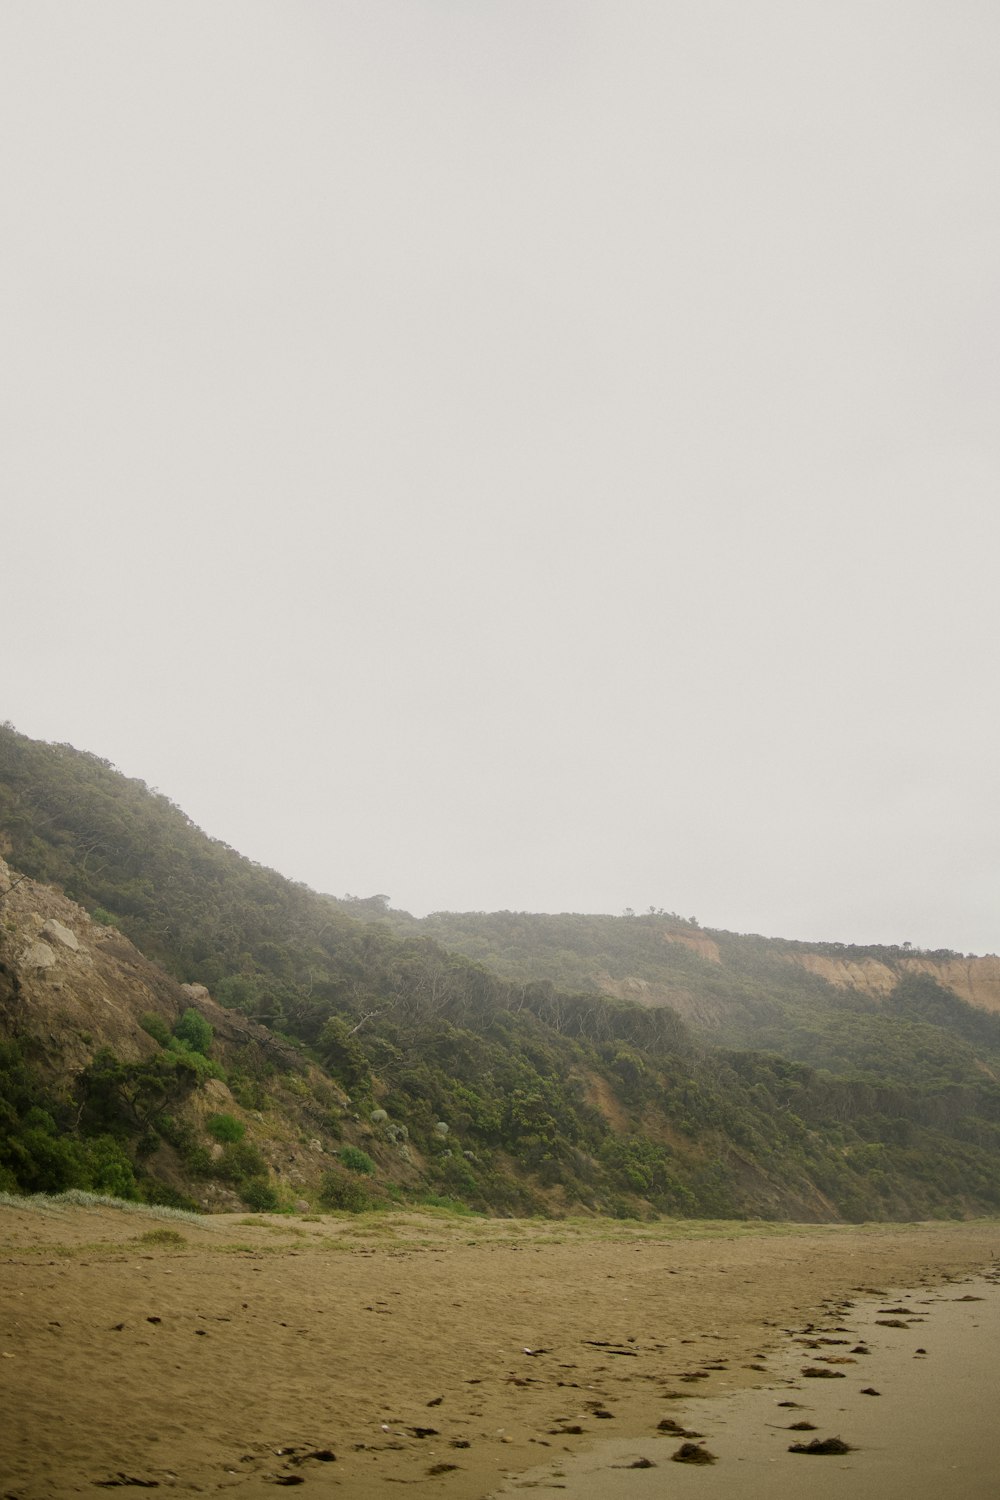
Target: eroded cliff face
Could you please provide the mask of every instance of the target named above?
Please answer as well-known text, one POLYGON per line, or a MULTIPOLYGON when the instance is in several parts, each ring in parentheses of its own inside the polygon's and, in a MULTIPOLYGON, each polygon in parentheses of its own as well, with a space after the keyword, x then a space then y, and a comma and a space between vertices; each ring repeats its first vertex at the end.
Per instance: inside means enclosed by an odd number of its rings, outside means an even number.
POLYGON ((139 1017, 147 1012, 158 1015, 171 1027, 188 1004, 179 985, 145 959, 117 929, 96 924, 84 910, 54 890, 21 876, 0 860, 0 1033, 31 1041, 33 1055, 50 1076, 63 1080, 81 1072, 101 1045, 109 1046, 123 1060, 134 1061, 154 1055, 158 1045, 139 1025, 139 1017))
MULTIPOLYGON (((667 980, 657 982, 634 976, 614 977, 602 969, 594 973, 594 981, 605 995, 653 1008, 669 1007, 691 1025, 715 1028, 726 1011, 725 1003, 715 994, 699 995, 683 984, 675 984, 667 980)), ((721 965, 721 955, 718 943, 706 934, 666 932, 661 935, 664 943, 684 946, 709 964, 721 965)))
POLYGON ((143 956, 117 928, 94 922, 86 911, 54 889, 23 877, 0 859, 0 1034, 31 1040, 33 1056, 50 1075, 63 1081, 83 1070, 99 1047, 108 1046, 123 1060, 134 1061, 156 1054, 158 1045, 139 1023, 147 1012, 159 1016, 170 1028, 191 1005, 211 1023, 222 1053, 253 1044, 294 1068, 301 1068, 300 1056, 265 1028, 215 1003, 204 986, 180 984, 143 956))
POLYGON ((704 934, 668 932, 664 934, 664 941, 680 945, 689 949, 705 960, 717 964, 721 964, 721 956, 718 942, 704 934))
MULTIPOLYGON (((119 930, 94 922, 86 911, 54 889, 21 876, 0 859, 0 1037, 18 1040, 49 1083, 66 1092, 103 1046, 128 1063, 152 1058, 161 1048, 139 1023, 143 1015, 156 1014, 170 1030, 189 1007, 198 1010, 214 1029, 213 1055, 228 1067, 257 1055, 278 1070, 275 1088, 282 1101, 267 1116, 240 1108, 225 1081, 209 1078, 175 1109, 200 1130, 209 1114, 225 1111, 239 1117, 275 1174, 273 1181, 293 1185, 315 1185, 336 1143, 308 1112, 309 1102, 280 1090, 280 1078, 311 1076, 317 1071, 270 1031, 238 1013, 218 1005, 202 985, 180 984, 143 956, 119 930)), ((187 1181, 168 1148, 161 1147, 155 1159, 157 1176, 195 1197, 206 1208, 237 1208, 241 1203, 235 1193, 215 1182, 187 1181)), ((346 1095, 326 1079, 327 1094, 344 1104, 346 1095)), ((213 1155, 222 1149, 211 1143, 213 1155)))
POLYGON ((807 952, 786 955, 788 961, 797 964, 840 988, 855 989, 877 1000, 887 996, 905 974, 926 974, 970 1004, 986 1011, 1000 1013, 1000 956, 992 956, 938 960, 918 955, 908 956, 887 962, 871 958, 853 959, 807 952))
POLYGON ((670 1007, 686 1022, 714 1030, 726 1013, 727 1005, 724 998, 713 994, 700 995, 685 987, 666 982, 653 982, 634 976, 616 978, 601 970, 594 975, 594 981, 603 993, 614 998, 642 1005, 650 1008, 670 1007))

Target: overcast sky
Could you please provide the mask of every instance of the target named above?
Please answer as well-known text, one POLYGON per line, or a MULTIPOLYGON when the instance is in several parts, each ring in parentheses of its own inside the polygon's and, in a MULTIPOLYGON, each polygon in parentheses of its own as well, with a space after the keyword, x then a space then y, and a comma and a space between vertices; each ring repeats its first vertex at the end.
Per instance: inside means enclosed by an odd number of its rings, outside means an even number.
POLYGON ((335 894, 384 892, 406 909, 620 910, 661 906, 718 927, 811 939, 900 942, 981 952, 1000 949, 1000 725, 997 708, 1000 506, 1000 8, 990 0, 117 0, 0 0, 1 713, 26 734, 90 749, 170 796, 205 830, 288 875, 335 894))

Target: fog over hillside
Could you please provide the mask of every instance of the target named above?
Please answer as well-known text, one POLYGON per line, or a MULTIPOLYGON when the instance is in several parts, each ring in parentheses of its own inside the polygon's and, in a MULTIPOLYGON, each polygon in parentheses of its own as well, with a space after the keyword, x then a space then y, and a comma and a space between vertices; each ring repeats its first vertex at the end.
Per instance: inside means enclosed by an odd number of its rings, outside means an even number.
POLYGON ((0 655, 0 712, 28 736, 87 749, 159 788, 216 837, 319 891, 388 892, 403 909, 612 912, 664 907, 734 932, 996 952, 1000 748, 994 698, 999 477, 997 8, 971 0, 903 7, 891 0, 612 5, 603 0, 393 0, 307 5, 260 0, 35 0, 0 7, 0 130, 6 144, 0 278, 10 292, 4 325, 4 647, 0 655))
POLYGON ((893 948, 808 946, 726 933, 662 911, 618 917, 467 914, 419 921, 378 899, 341 902, 286 879, 200 831, 178 806, 98 757, 0 729, 0 1192, 88 1188, 179 1207, 357 1211, 408 1202, 462 1212, 847 1219, 961 1217, 994 1211, 1000 1200, 1000 975, 998 960, 893 948))

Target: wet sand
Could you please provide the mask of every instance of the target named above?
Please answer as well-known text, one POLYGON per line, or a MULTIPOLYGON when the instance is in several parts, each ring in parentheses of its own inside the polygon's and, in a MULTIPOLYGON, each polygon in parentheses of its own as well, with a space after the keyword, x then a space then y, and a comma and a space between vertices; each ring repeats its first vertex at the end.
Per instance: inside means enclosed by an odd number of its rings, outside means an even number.
MULTIPOLYGON (((938 1500, 942 1497, 993 1500, 1000 1494, 1000 1469, 995 1430, 1000 1359, 1000 1286, 993 1276, 958 1279, 935 1290, 893 1291, 891 1305, 907 1308, 906 1329, 886 1328, 886 1299, 860 1299, 825 1320, 812 1334, 832 1339, 849 1330, 852 1350, 861 1344, 870 1352, 841 1367, 843 1380, 803 1378, 801 1371, 823 1357, 796 1335, 771 1363, 775 1376, 765 1387, 726 1396, 671 1404, 670 1418, 698 1435, 695 1443, 717 1459, 710 1467, 674 1462, 684 1438, 661 1432, 652 1440, 606 1442, 575 1458, 529 1471, 497 1488, 490 1500, 503 1500, 527 1492, 559 1494, 566 1500, 649 1500, 668 1491, 679 1500, 708 1495, 717 1500, 825 1500, 938 1500), (841 1456, 791 1453, 790 1446, 831 1439, 846 1441, 852 1451, 841 1456)), ((819 1344, 835 1359, 838 1344, 819 1344)))
MULTIPOLYGON (((0 1492, 4 1500, 56 1500, 106 1489, 153 1487, 189 1494, 232 1491, 251 1499, 305 1482, 309 1493, 375 1500, 405 1485, 410 1496, 481 1500, 513 1480, 540 1488, 530 1469, 590 1452, 600 1465, 609 1430, 655 1459, 661 1482, 670 1453, 656 1427, 665 1414, 712 1406, 704 1398, 775 1380, 793 1330, 822 1320, 857 1287, 931 1287, 990 1265, 1000 1242, 998 1224, 820 1227, 475 1220, 400 1214, 337 1219, 222 1216, 173 1224, 105 1209, 64 1209, 44 1214, 19 1206, 0 1209, 0 1492)), ((734 1450, 705 1471, 669 1464, 670 1479, 722 1496, 722 1476, 755 1460, 734 1450)), ((941 1307, 936 1304, 918 1339, 930 1351, 910 1364, 944 1369, 942 1349, 929 1344, 941 1307)), ((712 1447, 741 1432, 735 1414, 713 1428, 712 1447)), ((818 1468, 841 1459, 793 1457, 813 1486, 818 1468)), ((611 1495, 608 1472, 579 1495, 611 1495)), ((628 1472, 626 1494, 641 1498, 642 1471, 628 1472)), ((890 1347, 892 1330, 880 1329, 874 1360, 890 1347)), ((851 1379, 801 1382, 845 1389, 856 1384, 852 1369, 851 1379)), ((871 1404, 889 1411, 898 1397, 888 1390, 871 1404)))

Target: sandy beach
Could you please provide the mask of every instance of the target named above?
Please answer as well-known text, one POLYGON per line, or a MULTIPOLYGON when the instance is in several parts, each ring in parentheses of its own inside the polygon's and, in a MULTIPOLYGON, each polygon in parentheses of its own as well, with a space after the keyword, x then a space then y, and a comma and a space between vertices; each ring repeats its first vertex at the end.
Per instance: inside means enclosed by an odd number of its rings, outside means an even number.
POLYGON ((786 1347, 767 1361, 772 1370, 765 1385, 723 1396, 695 1397, 671 1406, 670 1419, 713 1463, 680 1463, 683 1436, 660 1429, 656 1437, 609 1440, 504 1482, 489 1500, 506 1500, 527 1490, 560 1492, 562 1500, 652 1500, 668 1489, 676 1500, 711 1494, 713 1500, 797 1500, 804 1493, 821 1500, 937 1500, 943 1496, 961 1496, 963 1500, 996 1500, 1000 1487, 995 1435, 997 1357, 1000 1350, 1000 1276, 960 1276, 936 1286, 895 1293, 891 1310, 882 1298, 863 1297, 829 1305, 822 1321, 790 1332, 786 1347), (802 1453, 803 1447, 845 1445, 844 1453, 802 1453), (828 1378, 812 1378, 826 1360, 828 1378))
MULTIPOLYGON (((843 1227, 665 1223, 494 1221, 396 1213, 351 1219, 214 1216, 195 1223, 86 1207, 43 1212, 20 1206, 0 1209, 0 1491, 5 1500, 55 1500, 105 1489, 158 1487, 192 1494, 232 1490, 248 1498, 295 1486, 366 1499, 396 1492, 470 1500, 532 1488, 611 1496, 609 1437, 662 1469, 674 1446, 658 1424, 711 1410, 717 1465, 702 1469, 670 1464, 671 1493, 724 1493, 724 1471, 743 1474, 775 1457, 768 1428, 745 1403, 764 1400, 775 1421, 799 1414, 776 1403, 794 1382, 809 1390, 786 1397, 812 1406, 858 1387, 858 1364, 893 1358, 918 1386, 933 1361, 939 1386, 948 1348, 959 1349, 972 1324, 946 1337, 946 1321, 995 1307, 986 1294, 948 1282, 989 1270, 1000 1247, 1000 1225, 989 1223, 843 1227), (929 1299, 900 1329, 878 1326, 881 1293, 929 1299), (809 1358, 852 1358, 843 1379, 801 1380, 804 1348, 809 1358), (811 1337, 868 1341, 870 1356, 843 1355, 839 1344, 800 1345, 811 1337), (909 1350, 916 1330, 926 1356, 909 1350), (815 1333, 839 1323, 850 1333, 815 1333)), ((894 1395, 866 1399, 872 1424, 907 1404, 895 1373, 894 1395)), ((857 1458, 792 1458, 816 1472, 857 1458)), ((621 1472, 629 1495, 641 1500, 643 1471, 621 1472)), ((840 1412, 823 1410, 813 1420, 824 1431, 840 1412)), ((874 1445, 868 1427, 856 1442, 874 1445)))

